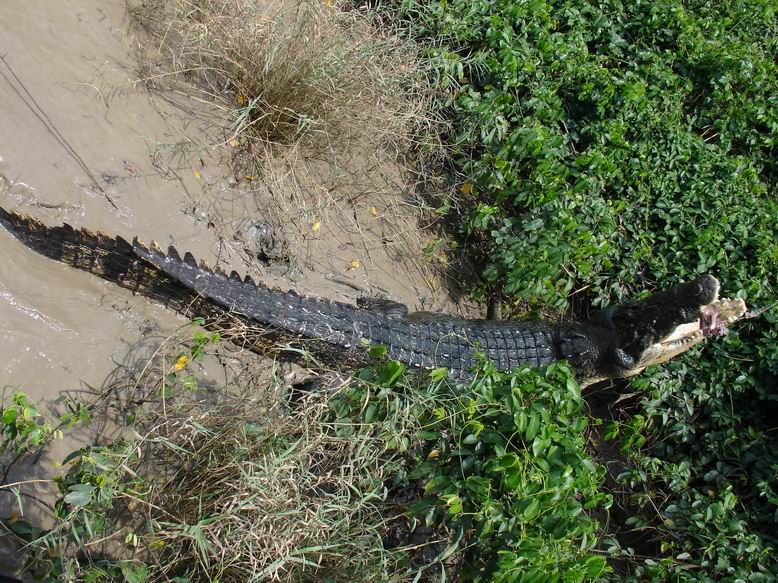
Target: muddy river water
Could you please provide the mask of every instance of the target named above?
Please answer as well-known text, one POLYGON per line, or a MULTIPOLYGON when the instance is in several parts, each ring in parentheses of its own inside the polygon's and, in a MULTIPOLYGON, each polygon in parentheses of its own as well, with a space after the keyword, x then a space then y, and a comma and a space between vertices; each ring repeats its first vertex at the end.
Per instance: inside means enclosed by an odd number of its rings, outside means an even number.
MULTIPOLYGON (((314 295, 353 300, 359 293, 381 293, 419 309, 456 309, 420 258, 424 235, 418 231, 414 208, 404 200, 402 179, 390 167, 376 175, 395 196, 372 198, 369 191, 356 195, 343 186, 290 179, 291 172, 274 173, 271 180, 235 181, 223 160, 229 158, 229 123, 215 106, 182 94, 151 92, 138 77, 134 54, 135 42, 123 0, 3 0, 0 11, 0 205, 33 215, 50 224, 67 222, 75 226, 169 244, 274 285, 314 295), (251 233, 270 227, 285 260, 275 265, 258 263, 253 256, 251 233)), ((183 324, 184 320, 158 306, 90 276, 31 253, 0 228, 0 378, 6 399, 14 390, 23 390, 46 412, 56 412, 61 393, 100 385, 138 340, 163 337, 183 324)), ((52 477, 56 462, 80 446, 78 435, 61 440, 33 467, 24 469, 17 478, 52 477)), ((0 517, 16 512, 13 495, 0 492, 0 517)), ((26 484, 27 491, 44 497, 52 495, 52 484, 26 484)), ((14 552, 4 545, 0 571, 13 569, 14 552)), ((24 511, 29 519, 41 514, 33 505, 24 511)))

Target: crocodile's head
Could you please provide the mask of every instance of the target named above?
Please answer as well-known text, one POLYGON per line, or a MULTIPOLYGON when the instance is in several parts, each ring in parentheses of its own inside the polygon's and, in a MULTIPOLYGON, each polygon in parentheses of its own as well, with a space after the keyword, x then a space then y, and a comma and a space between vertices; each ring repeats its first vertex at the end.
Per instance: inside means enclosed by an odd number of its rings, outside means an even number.
POLYGON ((666 291, 656 293, 641 300, 614 306, 604 310, 593 319, 591 323, 607 329, 612 339, 611 349, 604 355, 607 360, 608 377, 628 377, 638 373, 648 366, 664 362, 682 353, 710 336, 726 334, 726 326, 746 315, 746 305, 742 299, 719 299, 719 281, 711 275, 704 275, 691 282, 674 285, 666 291))

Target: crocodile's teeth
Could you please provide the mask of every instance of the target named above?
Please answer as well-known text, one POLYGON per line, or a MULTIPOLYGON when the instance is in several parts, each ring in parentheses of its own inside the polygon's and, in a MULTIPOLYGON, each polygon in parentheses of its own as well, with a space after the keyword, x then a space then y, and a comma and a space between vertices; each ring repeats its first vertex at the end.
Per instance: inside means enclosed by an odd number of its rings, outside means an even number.
POLYGON ((154 252, 163 255, 164 253, 160 245, 156 240, 152 240, 150 244, 150 249, 154 252))
POLYGON ((136 236, 136 237, 133 238, 133 245, 136 245, 140 247, 145 250, 149 249, 148 248, 146 244, 143 240, 136 236))
POLYGON ((189 252, 186 252, 184 256, 183 260, 188 266, 196 268, 197 266, 197 262, 193 255, 189 252))
POLYGON ((203 258, 202 257, 199 264, 200 268, 208 270, 210 269, 207 260, 203 258))
POLYGON ((227 275, 221 264, 216 264, 213 270, 216 274, 227 277, 225 276, 227 275))

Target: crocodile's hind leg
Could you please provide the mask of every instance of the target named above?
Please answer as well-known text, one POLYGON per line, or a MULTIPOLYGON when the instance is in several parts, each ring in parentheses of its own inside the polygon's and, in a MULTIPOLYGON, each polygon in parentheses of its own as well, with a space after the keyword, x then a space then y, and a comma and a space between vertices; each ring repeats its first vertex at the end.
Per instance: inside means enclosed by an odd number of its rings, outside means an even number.
POLYGON ((289 402, 293 404, 299 403, 312 394, 325 394, 329 396, 334 394, 344 387, 348 385, 353 376, 342 374, 334 371, 330 371, 320 374, 312 374, 295 382, 293 382, 289 388, 289 402))
POLYGON ((362 308, 382 314, 390 318, 405 318, 408 314, 408 309, 405 305, 395 301, 384 298, 361 297, 357 299, 357 305, 362 308))
POLYGON ((362 297, 357 299, 357 303, 359 307, 382 314, 389 318, 405 319, 409 322, 420 324, 426 324, 432 322, 445 322, 460 321, 463 319, 455 315, 424 311, 421 311, 409 313, 407 306, 395 301, 383 298, 362 297))

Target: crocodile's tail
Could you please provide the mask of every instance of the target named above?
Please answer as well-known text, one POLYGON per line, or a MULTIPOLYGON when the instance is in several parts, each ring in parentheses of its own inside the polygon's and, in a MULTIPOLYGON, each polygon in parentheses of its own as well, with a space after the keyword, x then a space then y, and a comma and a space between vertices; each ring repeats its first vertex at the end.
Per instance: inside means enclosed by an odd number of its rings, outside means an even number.
POLYGON ((185 315, 192 315, 187 306, 194 298, 193 294, 178 282, 162 273, 156 266, 140 261, 134 250, 134 245, 141 245, 136 238, 133 244, 120 237, 111 237, 84 229, 75 229, 69 225, 48 226, 33 217, 4 209, 0 206, 0 223, 15 237, 31 249, 45 256, 91 273, 132 291, 152 298, 185 315))
POLYGON ((277 343, 297 345, 300 339, 327 343, 329 347, 317 346, 317 354, 327 353, 333 362, 362 360, 354 352, 362 353, 361 338, 366 337, 380 343, 390 340, 383 316, 341 302, 303 297, 293 292, 284 292, 257 285, 250 277, 242 278, 235 272, 228 276, 198 264, 189 252, 182 257, 171 246, 166 254, 153 244, 150 248, 137 239, 129 242, 121 237, 111 237, 84 229, 75 229, 69 225, 47 226, 35 218, 0 208, 0 223, 25 245, 45 256, 89 272, 132 291, 153 299, 189 318, 202 317, 210 322, 219 321, 223 330, 227 321, 241 330, 238 335, 251 337, 252 347, 261 335, 263 352, 277 343), (260 331, 254 323, 263 325, 260 331))
POLYGON ((319 362, 347 370, 369 363, 365 343, 385 345, 388 356, 415 367, 446 367, 454 377, 465 377, 474 362, 474 343, 505 370, 523 363, 539 366, 559 358, 553 347, 557 332, 544 324, 514 326, 507 322, 488 323, 448 317, 438 318, 398 317, 331 300, 303 297, 293 292, 270 289, 234 272, 230 275, 199 265, 189 252, 182 257, 172 246, 165 254, 157 245, 146 246, 136 238, 131 242, 67 225, 49 227, 34 218, 0 208, 0 223, 28 247, 48 257, 89 272, 125 288, 153 299, 189 318, 203 317, 207 326, 257 352, 265 353, 287 345, 296 350, 282 352, 283 356, 314 354, 319 362))

